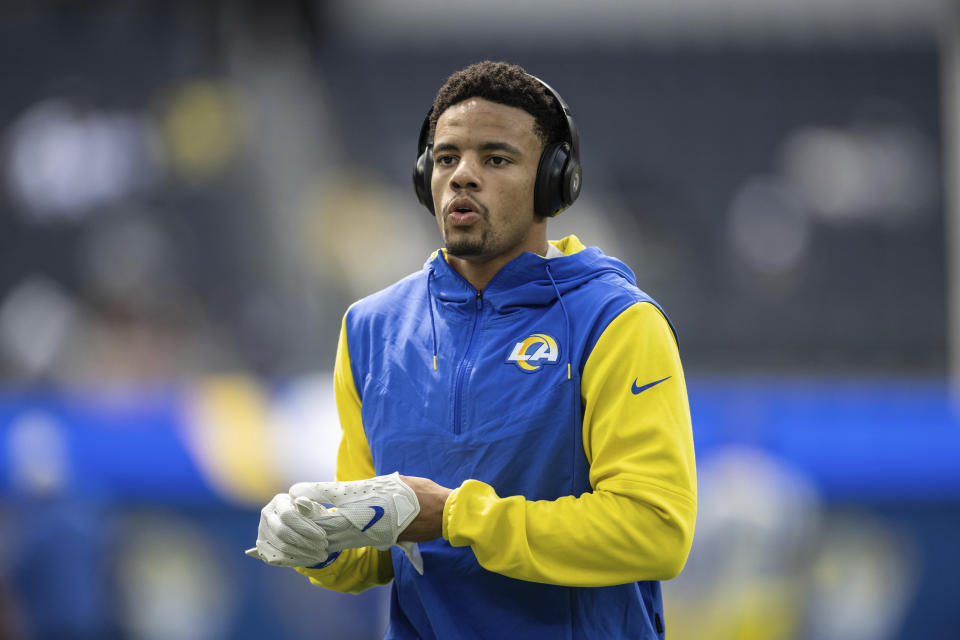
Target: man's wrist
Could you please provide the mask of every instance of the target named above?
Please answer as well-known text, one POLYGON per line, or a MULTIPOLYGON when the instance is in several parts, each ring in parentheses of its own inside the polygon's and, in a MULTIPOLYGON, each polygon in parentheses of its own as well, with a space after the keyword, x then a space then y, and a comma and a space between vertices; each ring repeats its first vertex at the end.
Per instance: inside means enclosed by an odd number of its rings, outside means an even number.
POLYGON ((411 524, 401 532, 398 541, 424 542, 442 537, 442 520, 445 504, 452 490, 442 486, 426 478, 409 476, 401 476, 401 480, 413 489, 416 494, 420 508, 420 512, 411 524))

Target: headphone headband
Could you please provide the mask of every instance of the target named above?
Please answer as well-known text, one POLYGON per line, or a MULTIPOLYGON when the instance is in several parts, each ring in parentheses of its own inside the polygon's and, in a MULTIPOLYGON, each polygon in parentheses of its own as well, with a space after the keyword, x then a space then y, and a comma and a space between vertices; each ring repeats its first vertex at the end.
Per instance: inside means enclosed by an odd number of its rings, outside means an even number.
POLYGON ((528 74, 532 78, 538 81, 556 101, 560 107, 563 116, 567 126, 567 132, 568 136, 567 141, 571 146, 572 155, 579 162, 579 138, 576 126, 569 107, 562 97, 547 83, 538 77, 528 74))

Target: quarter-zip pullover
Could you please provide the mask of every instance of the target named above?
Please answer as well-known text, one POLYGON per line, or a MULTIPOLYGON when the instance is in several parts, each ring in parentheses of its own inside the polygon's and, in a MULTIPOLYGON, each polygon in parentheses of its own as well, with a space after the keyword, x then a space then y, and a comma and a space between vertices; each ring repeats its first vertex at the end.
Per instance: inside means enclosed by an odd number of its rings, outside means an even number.
POLYGON ((420 544, 425 574, 415 573, 398 550, 351 549, 323 569, 298 569, 318 585, 352 593, 394 580, 388 638, 663 638, 664 626, 659 580, 674 577, 683 566, 691 544, 696 510, 695 464, 687 396, 674 333, 660 307, 636 286, 634 275, 626 265, 571 236, 553 244, 564 256, 548 259, 526 252, 503 267, 480 293, 449 266, 442 251, 431 256, 423 270, 353 305, 344 317, 335 369, 335 388, 343 435, 338 456, 337 480, 354 480, 393 472, 426 477, 454 489, 443 511, 443 538, 420 544))

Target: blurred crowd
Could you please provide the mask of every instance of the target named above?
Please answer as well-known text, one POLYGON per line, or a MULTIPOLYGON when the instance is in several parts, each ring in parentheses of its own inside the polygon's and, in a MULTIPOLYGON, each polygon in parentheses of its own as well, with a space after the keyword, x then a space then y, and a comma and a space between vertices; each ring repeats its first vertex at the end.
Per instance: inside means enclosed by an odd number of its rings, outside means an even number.
POLYGON ((282 2, 140 4, 116 0, 84 9, 69 3, 44 3, 8 10, 0 29, 6 49, 7 82, 0 104, 2 190, 0 201, 0 378, 25 383, 158 380, 221 371, 290 375, 329 367, 340 316, 350 302, 418 268, 438 243, 431 220, 417 209, 408 183, 417 130, 437 86, 458 66, 481 57, 513 58, 560 86, 583 129, 585 185, 583 201, 554 225, 553 236, 572 232, 629 262, 642 285, 676 317, 688 366, 706 370, 815 370, 943 373, 945 362, 945 259, 936 42, 909 31, 907 41, 782 48, 732 43, 701 53, 690 43, 669 49, 594 43, 573 51, 499 42, 439 58, 427 46, 396 55, 391 44, 356 43, 338 29, 338 3, 282 2))

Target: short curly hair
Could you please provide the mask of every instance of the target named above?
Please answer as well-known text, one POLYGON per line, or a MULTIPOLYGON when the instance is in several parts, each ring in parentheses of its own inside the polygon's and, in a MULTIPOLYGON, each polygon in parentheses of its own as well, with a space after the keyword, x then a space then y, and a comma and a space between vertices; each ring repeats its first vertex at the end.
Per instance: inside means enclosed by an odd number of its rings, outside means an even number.
POLYGON ((534 78, 525 72, 522 67, 504 62, 495 62, 487 60, 469 66, 451 75, 437 93, 430 115, 430 132, 432 138, 440 115, 450 107, 470 98, 477 97, 493 102, 521 109, 532 115, 535 121, 534 131, 545 147, 550 144, 565 141, 568 136, 565 120, 561 115, 561 109, 552 95, 534 78))

